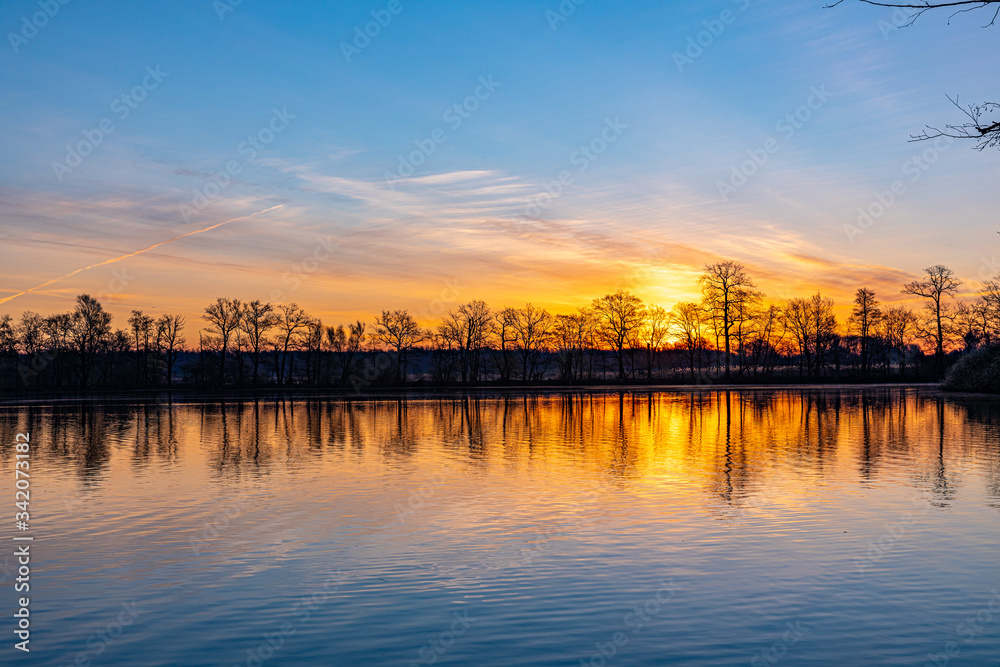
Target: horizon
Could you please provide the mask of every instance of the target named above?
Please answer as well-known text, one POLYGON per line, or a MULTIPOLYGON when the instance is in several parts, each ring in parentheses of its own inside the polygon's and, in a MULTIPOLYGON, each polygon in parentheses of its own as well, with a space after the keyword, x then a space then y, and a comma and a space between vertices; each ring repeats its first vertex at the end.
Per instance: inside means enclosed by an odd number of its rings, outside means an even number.
MULTIPOLYGON (((185 318, 182 334, 188 339, 184 349, 195 350, 193 336, 211 336, 213 324, 205 317, 208 307, 216 303, 217 299, 232 299, 245 306, 254 301, 272 305, 276 309, 281 306, 298 306, 326 329, 352 324, 359 320, 370 327, 378 316, 394 309, 382 309, 371 312, 368 316, 342 321, 325 321, 297 302, 291 301, 272 302, 266 299, 241 299, 229 296, 217 297, 207 302, 202 310, 193 315, 181 312, 157 313, 142 312, 145 316, 166 315, 180 315, 185 318)), ((433 338, 437 327, 444 322, 448 315, 456 313, 459 307, 475 301, 484 301, 473 296, 467 299, 458 299, 456 295, 461 294, 461 284, 447 282, 439 297, 426 302, 419 310, 399 309, 409 313, 428 336, 433 338)), ((543 305, 530 301, 524 303, 498 304, 485 302, 494 318, 505 308, 521 308, 530 305, 547 310, 552 317, 575 314, 585 309, 592 311, 594 302, 605 296, 609 296, 620 290, 633 295, 627 279, 611 290, 563 311, 550 311, 543 305)), ((900 289, 901 298, 888 299, 876 292, 874 296, 879 307, 902 305, 917 313, 927 309, 927 299, 903 293, 900 289)), ((851 325, 848 321, 853 304, 853 297, 851 302, 833 302, 832 311, 837 318, 835 327, 845 335, 851 335, 851 325)), ((772 299, 766 293, 762 294, 759 308, 765 309, 769 306, 783 306, 791 299, 808 299, 816 295, 832 298, 818 290, 808 293, 789 295, 782 300, 772 299)), ((101 299, 102 293, 95 295, 79 294, 96 299, 112 317, 112 328, 128 331, 130 312, 118 315, 101 299)), ((691 302, 706 309, 701 292, 690 301, 680 301, 667 305, 642 301, 643 308, 663 307, 673 318, 672 307, 691 302)), ((666 339, 674 344, 682 342, 683 333, 675 332, 671 323, 666 339)), ((71 313, 76 305, 76 296, 64 312, 38 313, 44 317, 61 313, 71 313)), ((1 311, 0 316, 11 315, 15 324, 19 319, 16 315, 34 311, 25 310, 20 313, 1 311)), ((918 339, 917 345, 923 349, 933 349, 933 344, 918 339)), ((424 338, 417 347, 433 346, 439 343, 424 338)), ((641 270, 632 276, 632 282, 640 281, 643 274, 641 270)), ((958 300, 970 294, 960 291, 951 300, 958 300)), ((366 336, 369 344, 376 344, 370 331, 366 336)))

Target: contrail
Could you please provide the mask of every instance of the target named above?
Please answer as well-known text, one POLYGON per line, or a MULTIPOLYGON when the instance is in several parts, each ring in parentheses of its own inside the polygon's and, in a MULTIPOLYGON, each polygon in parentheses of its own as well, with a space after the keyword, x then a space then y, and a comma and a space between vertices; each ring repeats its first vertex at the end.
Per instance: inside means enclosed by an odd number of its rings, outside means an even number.
POLYGON ((23 295, 27 294, 73 276, 87 270, 117 262, 149 251, 163 245, 168 244, 183 238, 207 232, 233 222, 250 218, 284 206, 280 204, 255 213, 221 222, 205 228, 185 233, 124 255, 106 260, 89 266, 77 269, 63 276, 56 277, 45 282, 10 296, 0 299, 0 304, 8 302, 23 295))

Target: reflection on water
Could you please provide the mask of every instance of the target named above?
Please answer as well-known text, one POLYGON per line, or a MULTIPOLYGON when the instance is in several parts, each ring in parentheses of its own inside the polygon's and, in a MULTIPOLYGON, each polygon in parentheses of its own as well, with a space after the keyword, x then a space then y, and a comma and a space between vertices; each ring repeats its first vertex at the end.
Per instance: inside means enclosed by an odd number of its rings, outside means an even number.
MULTIPOLYGON (((959 623, 989 606, 1000 583, 996 557, 1000 520, 1000 403, 993 399, 947 397, 930 390, 874 387, 856 390, 776 390, 448 395, 359 401, 315 398, 185 402, 58 402, 0 408, 3 443, 23 431, 32 433, 33 526, 36 531, 35 625, 46 638, 31 656, 39 664, 70 664, 80 656, 105 664, 746 664, 932 664, 952 641, 961 649, 948 664, 984 664, 1000 643, 1000 619, 955 633, 959 623), (93 640, 130 601, 142 610, 116 636, 93 640)), ((2 460, 4 474, 12 478, 10 453, 2 460)))

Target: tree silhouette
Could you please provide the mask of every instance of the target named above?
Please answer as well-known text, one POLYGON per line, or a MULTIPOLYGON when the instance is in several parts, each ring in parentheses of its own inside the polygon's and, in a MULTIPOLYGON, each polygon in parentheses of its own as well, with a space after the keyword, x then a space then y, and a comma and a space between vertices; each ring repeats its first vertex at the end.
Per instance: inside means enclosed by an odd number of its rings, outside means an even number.
POLYGON ((619 381, 626 378, 625 363, 625 350, 635 342, 636 335, 643 323, 645 315, 645 307, 638 297, 622 289, 594 300, 592 306, 598 321, 597 331, 600 338, 611 347, 616 357, 619 381))
POLYGON ((326 338, 329 348, 338 356, 341 370, 340 383, 346 383, 349 377, 353 361, 361 350, 365 339, 366 324, 359 320, 348 325, 347 331, 342 324, 337 327, 327 327, 326 332, 326 338))
POLYGON ((185 323, 185 316, 164 314, 156 320, 156 327, 155 342, 157 350, 164 355, 165 371, 168 386, 173 386, 173 371, 178 353, 187 341, 181 333, 185 323))
POLYGON ((205 308, 205 313, 201 316, 209 323, 208 334, 217 336, 221 354, 219 373, 219 385, 224 384, 225 380, 226 356, 230 341, 242 318, 242 306, 239 300, 220 297, 212 304, 205 308))
POLYGON ((406 381, 407 369, 407 353, 426 337, 426 333, 421 329, 411 314, 406 310, 383 310, 380 316, 375 318, 375 336, 377 340, 388 346, 395 351, 396 363, 396 381, 406 381))
POLYGON ((707 314, 705 308, 700 304, 692 302, 682 302, 675 305, 671 312, 672 322, 679 331, 680 343, 687 353, 692 382, 696 378, 696 364, 700 372, 703 351, 707 345, 704 336, 704 329, 706 325, 707 314))
POLYGON ((886 308, 879 327, 890 349, 896 350, 899 358, 899 369, 901 378, 905 376, 906 348, 916 327, 917 319, 916 314, 906 306, 899 305, 897 306, 890 306, 886 308))
POLYGON ((291 381, 292 371, 292 364, 289 358, 289 350, 301 335, 307 332, 313 320, 304 310, 295 303, 278 305, 275 327, 279 330, 278 338, 274 343, 275 356, 279 357, 277 367, 277 381, 279 385, 285 383, 285 372, 287 368, 288 383, 291 381))
POLYGON ((666 309, 660 306, 651 306, 646 309, 644 321, 641 328, 641 342, 646 351, 646 371, 647 379, 652 379, 654 365, 658 354, 667 341, 671 326, 670 314, 666 309))
POLYGON ((497 346, 497 353, 494 357, 494 364, 497 369, 501 382, 507 382, 512 378, 513 370, 512 351, 514 347, 515 335, 514 323, 516 319, 516 309, 508 307, 501 310, 495 314, 493 325, 493 332, 497 346))
POLYGON ((261 356, 267 344, 267 333, 276 326, 278 320, 273 304, 255 300, 248 303, 243 307, 238 327, 245 337, 251 354, 252 374, 251 383, 257 386, 261 356))
POLYGON ((819 376, 836 335, 836 319, 833 312, 833 301, 818 293, 809 298, 796 298, 790 299, 784 309, 785 325, 797 345, 800 358, 800 375, 804 371, 811 376, 819 376))
POLYGON ((740 378, 841 378, 842 368, 857 378, 869 378, 878 364, 887 378, 898 359, 898 377, 904 378, 911 358, 918 378, 940 376, 949 339, 960 333, 966 345, 955 350, 958 355, 1000 341, 1000 275, 984 282, 975 300, 951 301, 962 283, 942 264, 925 269, 926 278, 904 284, 902 292, 925 300, 922 320, 905 306, 880 307, 873 291, 861 286, 855 293, 847 326, 839 327, 831 300, 819 294, 786 300, 784 307, 765 301, 736 261, 710 265, 701 279, 702 303, 677 303, 671 311, 645 304, 625 289, 608 294, 571 313, 556 316, 528 302, 524 307, 493 310, 485 301, 469 301, 444 317, 437 340, 417 351, 416 347, 430 337, 407 310, 382 311, 375 321, 372 346, 366 349, 367 328, 364 321, 328 328, 295 303, 275 307, 269 303, 220 298, 204 309, 205 324, 194 350, 185 349, 184 316, 164 314, 152 322, 138 309, 130 314, 128 330, 112 329, 112 317, 92 296, 78 295, 74 311, 43 316, 27 310, 18 319, 0 313, 0 388, 122 387, 190 385, 264 383, 261 354, 266 348, 274 353, 274 382, 280 385, 369 387, 392 357, 379 350, 395 353, 397 382, 410 382, 409 371, 415 366, 423 378, 444 382, 577 381, 626 381, 644 368, 645 379, 714 380, 697 374, 712 358, 722 374, 723 356, 738 359, 740 378), (724 342, 727 326, 730 340, 728 356, 724 342), (717 334, 713 343, 706 341, 709 331, 717 334))
POLYGON ((1000 332, 1000 275, 984 282, 979 294, 983 304, 983 308, 985 339, 988 344, 995 344, 998 340, 995 335, 996 332, 1000 332))
POLYGON ((478 300, 460 306, 457 311, 448 313, 438 329, 439 334, 449 347, 453 346, 458 350, 461 378, 462 382, 478 380, 483 348, 486 346, 494 315, 484 301, 478 300))
POLYGON ((510 327, 513 333, 512 341, 515 349, 519 351, 522 359, 522 380, 527 381, 534 379, 538 353, 549 341, 551 330, 554 323, 552 315, 546 310, 535 307, 531 303, 527 303, 523 308, 510 310, 508 314, 510 318, 510 327))
POLYGON ((875 326, 881 318, 882 314, 874 292, 868 288, 862 287, 857 290, 849 323, 857 329, 859 337, 861 373, 866 378, 870 372, 871 360, 871 339, 875 326))
POLYGON ((737 315, 743 301, 750 297, 755 286, 746 273, 743 265, 733 261, 725 261, 720 263, 705 265, 705 272, 700 279, 705 302, 724 341, 725 377, 730 378, 730 363, 732 328, 738 319, 737 315))
POLYGON ((111 316, 97 300, 86 294, 78 295, 76 307, 71 316, 73 325, 70 336, 70 341, 73 351, 77 354, 79 361, 81 387, 87 388, 89 382, 95 356, 109 340, 111 333, 111 316))
POLYGON ((928 279, 921 281, 914 281, 906 284, 901 293, 922 297, 928 300, 926 306, 929 316, 929 326, 922 327, 921 334, 933 342, 938 363, 939 373, 944 374, 944 345, 949 332, 948 325, 952 317, 948 310, 945 300, 946 296, 954 296, 961 284, 960 280, 955 277, 952 270, 940 264, 924 269, 928 279))
POLYGON ((131 329, 134 340, 134 347, 137 357, 142 349, 141 363, 136 363, 136 377, 138 382, 140 375, 144 383, 148 383, 148 363, 150 340, 153 330, 154 319, 143 314, 142 310, 132 310, 128 323, 131 329))

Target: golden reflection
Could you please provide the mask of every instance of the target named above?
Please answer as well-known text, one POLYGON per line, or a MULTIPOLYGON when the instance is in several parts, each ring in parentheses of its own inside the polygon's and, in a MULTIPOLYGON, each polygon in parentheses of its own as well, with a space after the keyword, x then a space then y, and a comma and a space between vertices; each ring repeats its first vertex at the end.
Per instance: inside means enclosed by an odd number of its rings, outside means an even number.
POLYGON ((990 399, 952 398, 921 390, 873 387, 859 390, 709 390, 677 392, 638 391, 551 393, 512 393, 371 400, 265 398, 128 404, 81 401, 7 409, 0 434, 9 443, 18 431, 36 432, 36 453, 76 471, 85 484, 99 484, 113 456, 127 454, 131 466, 182 465, 201 458, 215 475, 237 479, 245 475, 267 475, 278 466, 336 469, 342 461, 394 469, 426 467, 446 461, 474 470, 494 467, 566 475, 683 480, 722 507, 740 507, 751 497, 781 494, 776 481, 806 489, 833 480, 854 479, 861 487, 892 478, 926 490, 936 504, 948 505, 959 489, 960 469, 971 459, 985 464, 990 501, 1000 506, 1000 417, 990 399))

